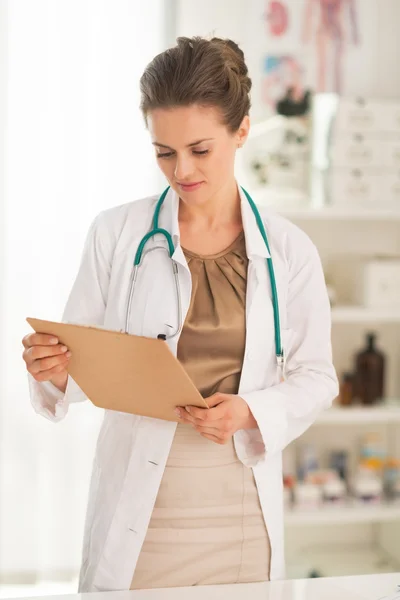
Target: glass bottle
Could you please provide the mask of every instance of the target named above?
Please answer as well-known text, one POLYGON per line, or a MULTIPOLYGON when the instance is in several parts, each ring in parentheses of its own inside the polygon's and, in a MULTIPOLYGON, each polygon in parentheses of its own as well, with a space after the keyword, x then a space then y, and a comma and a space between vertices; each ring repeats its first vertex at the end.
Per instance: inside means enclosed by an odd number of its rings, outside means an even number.
POLYGON ((347 406, 353 403, 353 373, 345 372, 340 383, 340 389, 338 401, 341 406, 347 406))
POLYGON ((355 355, 355 395, 362 404, 371 405, 376 403, 383 399, 384 395, 385 355, 377 349, 375 344, 376 336, 374 333, 368 333, 366 337, 366 347, 355 355))

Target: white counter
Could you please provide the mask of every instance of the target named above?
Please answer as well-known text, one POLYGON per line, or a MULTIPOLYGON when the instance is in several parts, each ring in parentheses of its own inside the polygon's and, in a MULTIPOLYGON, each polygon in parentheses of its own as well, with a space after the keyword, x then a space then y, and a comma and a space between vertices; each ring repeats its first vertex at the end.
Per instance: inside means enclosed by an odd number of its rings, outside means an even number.
POLYGON ((36 600, 400 600, 400 573, 393 574, 371 575, 356 577, 346 577, 283 581, 268 583, 221 586, 206 586, 186 588, 178 588, 162 590, 148 590, 128 592, 97 593, 56 596, 48 596, 36 597, 36 600))

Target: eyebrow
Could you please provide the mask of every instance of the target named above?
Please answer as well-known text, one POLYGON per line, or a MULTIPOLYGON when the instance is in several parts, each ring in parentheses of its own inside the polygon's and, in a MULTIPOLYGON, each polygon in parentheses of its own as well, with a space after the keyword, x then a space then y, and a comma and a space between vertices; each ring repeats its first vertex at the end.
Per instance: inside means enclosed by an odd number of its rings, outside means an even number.
MULTIPOLYGON (((207 139, 202 139, 195 142, 191 143, 187 145, 188 148, 191 147, 195 146, 207 141, 211 141, 215 139, 216 138, 205 138, 207 139)), ((156 142, 153 142, 153 145, 158 147, 170 149, 168 150, 174 150, 174 149, 164 144, 156 142)))

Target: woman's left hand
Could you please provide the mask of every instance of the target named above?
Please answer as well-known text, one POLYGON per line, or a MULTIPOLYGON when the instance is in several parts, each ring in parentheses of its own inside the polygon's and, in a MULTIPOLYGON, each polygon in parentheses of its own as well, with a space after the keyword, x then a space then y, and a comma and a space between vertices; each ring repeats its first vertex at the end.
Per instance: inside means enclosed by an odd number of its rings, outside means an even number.
POLYGON ((218 444, 225 444, 231 439, 235 432, 241 429, 249 429, 256 428, 257 424, 252 414, 248 405, 240 396, 229 394, 218 393, 204 400, 210 408, 206 409, 190 406, 177 408, 176 412, 180 418, 180 422, 190 424, 204 437, 218 444))

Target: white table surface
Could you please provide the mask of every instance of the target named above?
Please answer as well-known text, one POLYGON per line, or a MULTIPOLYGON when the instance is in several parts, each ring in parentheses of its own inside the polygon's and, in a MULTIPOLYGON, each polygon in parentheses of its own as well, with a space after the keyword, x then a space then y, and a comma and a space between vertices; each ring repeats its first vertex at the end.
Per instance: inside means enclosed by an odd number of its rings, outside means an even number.
POLYGON ((125 592, 117 592, 35 597, 35 600, 400 600, 400 573, 392 574, 370 575, 355 577, 323 578, 302 580, 280 581, 268 583, 221 586, 206 586, 125 592))

